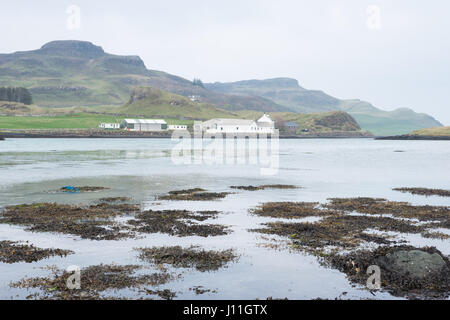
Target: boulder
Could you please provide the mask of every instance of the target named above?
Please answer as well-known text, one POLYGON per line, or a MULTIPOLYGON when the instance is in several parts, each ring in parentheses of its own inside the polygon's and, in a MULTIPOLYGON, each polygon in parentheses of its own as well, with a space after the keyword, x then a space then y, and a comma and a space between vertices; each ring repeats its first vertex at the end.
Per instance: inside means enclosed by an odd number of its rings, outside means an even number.
POLYGON ((437 253, 430 253, 420 250, 400 250, 395 252, 389 253, 385 256, 379 259, 380 266, 389 271, 397 273, 402 276, 404 276, 419 279, 423 279, 430 275, 434 275, 442 271, 446 267, 446 263, 442 257, 437 253))

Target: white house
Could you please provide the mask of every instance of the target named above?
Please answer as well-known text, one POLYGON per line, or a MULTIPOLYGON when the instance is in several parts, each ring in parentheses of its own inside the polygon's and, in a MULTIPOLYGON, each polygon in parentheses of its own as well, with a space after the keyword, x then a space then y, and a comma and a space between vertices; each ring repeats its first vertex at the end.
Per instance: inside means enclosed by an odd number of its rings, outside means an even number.
POLYGON ((208 133, 270 133, 268 134, 274 133, 274 121, 268 115, 264 114, 261 118, 256 121, 252 120, 238 119, 223 119, 221 118, 208 120, 200 124, 196 129, 208 133))
POLYGON ((183 125, 176 124, 172 125, 168 125, 168 130, 187 130, 187 125, 183 125))
POLYGON ((100 123, 99 128, 104 129, 118 129, 120 128, 120 124, 118 123, 100 123))
POLYGON ((263 116, 256 121, 258 129, 257 128, 258 132, 263 133, 267 133, 271 134, 274 133, 275 129, 274 121, 271 119, 269 115, 265 114, 263 116))
POLYGON ((121 124, 121 128, 122 128, 129 131, 166 131, 167 129, 167 125, 166 121, 159 119, 124 119, 121 124))

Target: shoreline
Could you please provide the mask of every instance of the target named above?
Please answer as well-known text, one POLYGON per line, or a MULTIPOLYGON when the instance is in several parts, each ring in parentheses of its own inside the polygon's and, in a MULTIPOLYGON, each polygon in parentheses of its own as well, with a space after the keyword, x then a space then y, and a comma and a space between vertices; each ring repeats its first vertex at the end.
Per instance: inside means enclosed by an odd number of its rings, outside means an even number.
POLYGON ((446 141, 450 140, 450 136, 440 136, 420 135, 400 135, 396 136, 376 137, 375 140, 429 140, 442 141, 446 141))
MULTIPOLYGON (((53 131, 37 130, 35 131, 27 130, 25 131, 18 131, 0 132, 0 140, 4 140, 6 138, 99 138, 112 139, 121 138, 151 138, 156 139, 171 138, 173 134, 166 132, 131 132, 125 131, 113 132, 109 132, 94 130, 57 130, 53 131)), ((279 139, 337 139, 368 138, 373 139, 374 136, 359 133, 348 133, 338 132, 336 133, 324 133, 312 135, 280 135, 279 139)), ((269 134, 268 136, 269 140, 271 138, 269 134)))

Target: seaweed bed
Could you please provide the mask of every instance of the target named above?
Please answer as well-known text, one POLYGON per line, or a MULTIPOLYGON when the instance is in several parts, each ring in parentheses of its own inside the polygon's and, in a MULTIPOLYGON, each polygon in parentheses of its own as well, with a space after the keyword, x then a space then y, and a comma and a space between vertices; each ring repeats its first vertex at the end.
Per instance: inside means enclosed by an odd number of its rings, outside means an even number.
POLYGON ((329 216, 317 222, 311 223, 309 222, 297 223, 272 222, 264 224, 267 228, 253 229, 251 231, 267 234, 272 234, 289 237, 292 241, 294 246, 301 247, 310 252, 324 254, 323 249, 328 246, 334 246, 340 249, 345 249, 357 247, 362 241, 383 244, 388 244, 393 242, 384 236, 376 236, 365 233, 366 229, 377 229, 381 231, 393 231, 407 233, 419 233, 425 230, 426 226, 422 226, 412 225, 408 222, 388 217, 380 217, 352 215, 341 215, 337 216, 329 216))
MULTIPOLYGON (((53 268, 53 276, 49 277, 25 278, 17 282, 11 283, 10 287, 21 288, 37 288, 41 289, 41 294, 29 296, 28 298, 49 299, 68 300, 91 299, 124 299, 110 296, 105 296, 103 292, 109 290, 117 290, 129 288, 140 288, 144 286, 158 286, 166 283, 172 280, 174 276, 166 272, 138 275, 134 275, 135 271, 143 267, 135 265, 105 265, 101 264, 87 267, 80 270, 80 289, 69 289, 67 285, 69 279, 75 273, 53 268)), ((157 294, 161 291, 151 291, 147 294, 157 294)))
POLYGON ((70 250, 54 249, 46 249, 38 248, 32 245, 25 244, 21 244, 17 242, 9 241, 0 241, 0 262, 7 263, 25 262, 29 263, 34 262, 53 256, 57 256, 64 257, 70 254, 73 254, 74 252, 70 250))
POLYGON ((191 220, 202 221, 216 217, 219 212, 217 211, 205 211, 193 212, 185 210, 165 210, 159 211, 147 210, 136 215, 135 219, 129 221, 129 224, 134 226, 136 231, 144 233, 165 233, 170 235, 183 236, 191 236, 195 235, 203 237, 225 235, 231 233, 225 225, 212 224, 201 224, 195 223, 191 220))
POLYGON ((105 198, 100 198, 99 201, 102 202, 122 202, 129 201, 132 199, 128 197, 107 197, 105 198))
POLYGON ((295 189, 299 187, 293 185, 273 184, 268 184, 270 185, 252 186, 253 185, 247 186, 230 186, 230 188, 235 189, 250 191, 264 190, 267 189, 295 189))
POLYGON ((280 218, 294 219, 295 218, 301 218, 313 216, 324 216, 329 215, 338 214, 338 212, 333 210, 325 210, 318 208, 319 203, 315 202, 269 202, 263 204, 249 212, 258 216, 280 218))
POLYGON ((190 236, 195 235, 205 237, 223 235, 231 233, 226 226, 215 224, 200 224, 196 222, 214 218, 218 215, 219 211, 203 211, 193 212, 185 210, 172 210, 154 211, 150 210, 137 213, 139 209, 138 205, 123 203, 109 203, 103 202, 99 204, 88 206, 79 206, 50 203, 44 203, 30 204, 6 207, 4 211, 0 213, 0 223, 21 225, 26 226, 28 231, 41 232, 56 232, 80 236, 81 238, 95 240, 115 240, 136 237, 136 232, 147 233, 155 233, 159 232, 179 236, 190 236), (119 223, 113 219, 120 216, 130 216, 135 215, 125 223, 119 223))
POLYGON ((393 188, 393 190, 402 192, 406 193, 410 193, 416 195, 421 195, 430 196, 435 195, 443 197, 450 197, 450 190, 437 189, 425 188, 407 188, 403 187, 405 188, 393 188))
MULTIPOLYGON (((450 265, 447 258, 434 248, 418 248, 403 246, 392 246, 395 241, 389 236, 384 233, 370 234, 367 230, 375 230, 387 232, 420 234, 424 237, 448 239, 449 235, 429 229, 439 226, 448 228, 450 217, 450 208, 439 206, 416 206, 403 202, 390 202, 384 199, 368 198, 350 198, 346 199, 333 199, 321 209, 314 203, 268 203, 250 211, 255 214, 278 218, 289 218, 307 216, 324 216, 317 222, 305 222, 289 223, 277 221, 263 224, 264 228, 251 229, 250 231, 266 234, 276 235, 287 238, 291 249, 305 251, 319 257, 321 262, 346 273, 351 282, 365 284, 368 277, 366 271, 369 265, 380 265, 382 278, 382 287, 395 295, 411 297, 415 294, 432 298, 449 296, 450 290, 450 265), (424 277, 419 279, 406 272, 402 273, 392 268, 389 259, 399 253, 406 255, 423 255, 434 253, 434 257, 445 261, 445 265, 440 272, 431 273, 424 277), (374 245, 376 250, 363 249, 366 244, 374 245), (413 220, 404 218, 414 218, 425 223, 418 223, 413 220), (387 213, 392 216, 382 216, 387 213), (340 255, 343 251, 348 253, 340 255)), ((410 261, 411 265, 419 265, 423 262, 419 260, 410 261)), ((425 268, 427 272, 431 270, 425 268)))
POLYGON ((158 197, 158 199, 163 200, 191 201, 206 201, 222 199, 226 197, 230 193, 226 192, 206 192, 206 190, 199 188, 171 191, 166 195, 158 197))
POLYGON ((123 227, 113 221, 112 218, 134 212, 140 209, 138 206, 129 204, 112 204, 102 203, 97 205, 85 206, 78 206, 50 203, 35 203, 33 204, 28 204, 6 207, 4 211, 0 213, 0 223, 12 224, 26 226, 28 231, 43 232, 57 232, 67 234, 77 235, 84 239, 99 240, 109 240, 125 238, 133 235, 129 232, 123 232, 123 227))
POLYGON ((221 251, 206 251, 194 246, 187 248, 183 248, 180 246, 173 246, 171 247, 163 247, 141 248, 136 249, 140 252, 139 258, 144 261, 150 262, 158 265, 161 264, 169 264, 177 268, 194 268, 199 271, 203 272, 208 271, 218 270, 237 258, 232 249, 221 251))
POLYGON ((390 214, 395 217, 419 219, 421 221, 438 221, 441 223, 435 225, 437 226, 441 225, 444 227, 450 222, 450 207, 442 206, 418 205, 412 205, 406 202, 399 202, 387 201, 386 199, 374 198, 367 198, 362 197, 358 198, 333 198, 329 200, 332 202, 325 207, 336 210, 350 211, 355 211, 362 213, 377 215, 378 214, 390 214))

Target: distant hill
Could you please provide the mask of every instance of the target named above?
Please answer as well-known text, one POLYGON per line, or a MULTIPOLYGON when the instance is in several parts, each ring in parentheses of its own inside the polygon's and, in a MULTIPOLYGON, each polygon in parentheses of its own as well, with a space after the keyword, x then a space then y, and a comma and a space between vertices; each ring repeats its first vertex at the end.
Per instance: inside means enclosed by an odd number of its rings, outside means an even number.
MULTIPOLYGON (((41 107, 59 107, 114 105, 126 104, 134 87, 151 87, 186 97, 195 96, 195 99, 204 104, 201 115, 207 115, 206 108, 215 106, 232 114, 242 110, 273 112, 309 113, 335 111, 345 111, 354 117, 363 130, 369 130, 379 135, 401 134, 422 128, 442 126, 437 120, 425 114, 419 114, 409 109, 400 109, 390 112, 381 110, 364 101, 356 100, 340 100, 321 91, 302 88, 295 79, 281 78, 262 80, 250 80, 227 83, 203 83, 198 79, 194 82, 165 72, 147 69, 143 61, 137 56, 123 56, 106 53, 101 47, 85 41, 53 41, 44 45, 40 49, 9 54, 0 54, 0 87, 25 87, 31 92, 34 103, 41 107)), ((132 110, 137 104, 130 103, 128 107, 132 110)))
POLYGON ((247 94, 258 95, 271 100, 292 110, 301 113, 335 111, 340 110, 345 111, 354 117, 363 130, 367 130, 377 135, 404 134, 416 129, 442 126, 442 124, 432 117, 425 114, 417 113, 410 109, 403 108, 392 111, 384 111, 375 107, 369 103, 359 100, 341 100, 333 97, 321 91, 313 90, 308 90, 300 86, 297 80, 289 78, 275 78, 264 80, 249 80, 227 83, 222 83, 218 82, 205 84, 206 88, 218 92, 232 94, 247 94))

